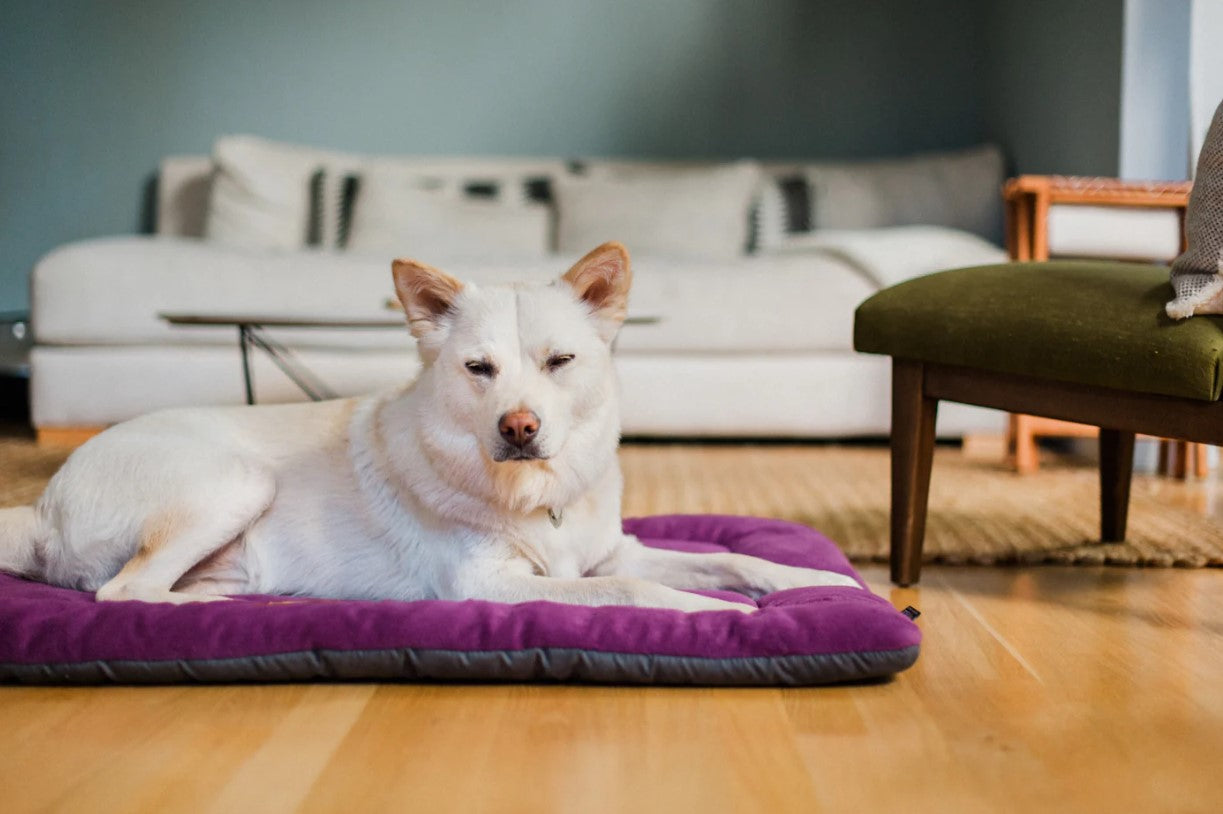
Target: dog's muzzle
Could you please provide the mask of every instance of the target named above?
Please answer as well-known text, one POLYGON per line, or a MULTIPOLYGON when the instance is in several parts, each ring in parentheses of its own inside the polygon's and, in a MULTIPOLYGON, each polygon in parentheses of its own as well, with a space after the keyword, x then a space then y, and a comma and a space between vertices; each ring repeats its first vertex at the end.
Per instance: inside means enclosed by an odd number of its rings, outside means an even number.
POLYGON ((543 454, 534 443, 521 447, 503 443, 498 445, 492 456, 495 462, 517 461, 547 460, 548 456, 543 454))

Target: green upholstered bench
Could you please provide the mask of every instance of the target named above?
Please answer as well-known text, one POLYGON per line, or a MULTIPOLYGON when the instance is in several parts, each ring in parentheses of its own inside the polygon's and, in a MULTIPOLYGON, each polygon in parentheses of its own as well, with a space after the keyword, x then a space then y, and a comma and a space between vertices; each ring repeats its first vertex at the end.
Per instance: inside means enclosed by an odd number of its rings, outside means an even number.
POLYGON ((947 400, 1100 426, 1101 536, 1104 541, 1124 540, 1135 433, 1223 445, 1223 317, 1196 317, 1177 323, 1166 316, 1162 307, 1172 296, 1168 267, 1108 261, 1052 261, 1004 264, 947 271, 908 281, 877 293, 859 306, 855 320, 855 349, 893 356, 891 546, 891 575, 896 583, 909 586, 919 579, 937 402, 947 400))

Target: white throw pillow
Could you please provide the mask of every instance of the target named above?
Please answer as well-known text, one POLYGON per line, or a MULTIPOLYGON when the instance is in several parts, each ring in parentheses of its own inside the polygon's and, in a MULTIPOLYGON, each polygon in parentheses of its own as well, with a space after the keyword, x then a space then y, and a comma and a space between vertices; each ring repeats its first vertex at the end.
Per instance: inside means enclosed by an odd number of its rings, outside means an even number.
POLYGON ((557 250, 562 253, 581 252, 608 240, 619 240, 633 252, 663 256, 711 259, 732 259, 744 255, 749 238, 749 211, 763 179, 758 165, 749 161, 717 167, 600 174, 589 177, 559 176, 554 183, 557 214, 557 250))
POLYGON ((812 191, 812 224, 815 229, 849 229, 912 225, 934 225, 966 230, 996 241, 1001 239, 1001 188, 1005 168, 1000 151, 992 144, 967 150, 865 162, 814 164, 807 167, 807 175, 812 191))
MULTIPOLYGON (((323 183, 337 199, 341 191, 335 181, 346 171, 358 166, 359 159, 351 155, 271 141, 252 136, 240 135, 219 138, 213 148, 214 171, 205 230, 205 237, 224 244, 247 248, 292 249, 307 245, 311 229, 311 182, 323 183)), ((333 245, 339 211, 338 199, 333 205, 324 204, 317 242, 333 245)))
POLYGON ((547 205, 528 203, 517 197, 510 201, 466 197, 460 184, 449 182, 428 182, 418 177, 407 177, 386 173, 371 173, 362 176, 348 231, 347 248, 353 251, 416 257, 427 262, 437 259, 484 259, 500 257, 543 257, 549 251, 551 212, 547 205))

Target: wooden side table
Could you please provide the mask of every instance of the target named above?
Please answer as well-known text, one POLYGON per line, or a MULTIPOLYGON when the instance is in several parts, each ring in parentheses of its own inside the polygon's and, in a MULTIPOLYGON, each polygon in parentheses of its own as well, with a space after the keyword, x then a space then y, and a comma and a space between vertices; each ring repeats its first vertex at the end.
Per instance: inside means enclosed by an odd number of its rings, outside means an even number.
MULTIPOLYGON (((1020 261, 1040 261, 1049 259, 1048 222, 1050 207, 1056 205, 1155 209, 1176 211, 1180 225, 1180 251, 1185 249, 1185 216, 1192 182, 1137 182, 1091 177, 1022 175, 1008 181, 1003 188, 1007 250, 1012 260, 1020 261)), ((1097 427, 1041 417, 1011 414, 1008 424, 1007 443, 1017 472, 1031 473, 1039 467, 1037 437, 1097 437, 1097 427)), ((1159 459, 1160 472, 1185 478, 1191 462, 1196 475, 1203 476, 1207 470, 1205 445, 1162 440, 1159 459)))

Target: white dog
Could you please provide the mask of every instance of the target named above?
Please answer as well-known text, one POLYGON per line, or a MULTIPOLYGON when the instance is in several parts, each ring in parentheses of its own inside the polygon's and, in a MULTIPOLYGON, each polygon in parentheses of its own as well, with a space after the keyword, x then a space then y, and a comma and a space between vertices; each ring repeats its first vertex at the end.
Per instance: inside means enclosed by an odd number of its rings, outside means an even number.
POLYGON ((342 598, 540 600, 589 605, 633 605, 684 610, 751 610, 748 606, 690 593, 684 589, 731 589, 756 594, 800 586, 859 584, 843 574, 784 566, 736 553, 694 554, 650 549, 621 531, 618 409, 610 346, 625 316, 631 276, 626 250, 615 242, 593 250, 552 286, 475 287, 412 259, 393 262, 394 283, 423 361, 423 372, 407 389, 363 398, 296 405, 184 409, 157 412, 110 428, 73 453, 35 506, 0 510, 0 569, 95 593, 98 599, 181 602, 223 599, 225 594, 259 593, 342 598))

